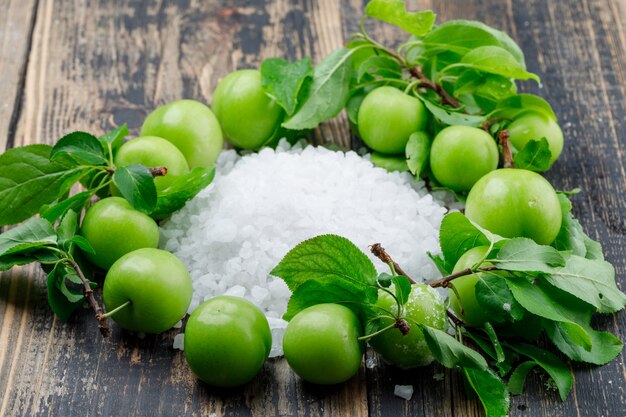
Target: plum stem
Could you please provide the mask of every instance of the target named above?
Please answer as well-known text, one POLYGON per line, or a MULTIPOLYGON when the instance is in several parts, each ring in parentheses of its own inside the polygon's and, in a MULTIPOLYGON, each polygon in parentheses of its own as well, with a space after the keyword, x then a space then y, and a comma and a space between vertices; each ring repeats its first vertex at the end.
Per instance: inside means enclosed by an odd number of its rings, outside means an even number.
POLYGON ((358 338, 359 341, 368 341, 374 337, 387 331, 393 328, 397 327, 395 322, 375 332, 374 333, 359 337, 358 338))
POLYGON ((164 176, 166 175, 168 171, 167 167, 163 166, 159 167, 153 167, 149 168, 149 170, 150 174, 154 177, 164 176))
POLYGON ((510 141, 510 137, 509 133, 507 129, 502 129, 498 134, 498 139, 502 148, 503 168, 514 168, 513 158, 512 153, 510 141))
POLYGON ((456 316, 449 308, 446 312, 447 312, 447 315, 450 319, 455 325, 456 326, 462 326, 464 325, 463 321, 456 316))
POLYGON ((129 300, 114 309, 104 314, 102 314, 102 317, 107 318, 115 314, 132 303, 131 300, 129 300))
POLYGON ((497 270, 497 267, 493 266, 484 266, 477 269, 479 270, 474 270, 471 268, 466 268, 462 270, 452 274, 439 279, 434 280, 427 282, 427 286, 428 285, 434 288, 441 287, 448 288, 452 285, 451 282, 455 279, 463 276, 470 275, 476 272, 497 270))
POLYGON ((460 107, 459 101, 455 98, 449 95, 448 93, 441 85, 437 84, 431 80, 424 74, 421 66, 407 68, 411 76, 419 80, 420 82, 418 85, 419 88, 425 88, 430 89, 437 93, 441 98, 441 104, 448 105, 456 109, 460 107))
POLYGON ((110 330, 107 325, 106 321, 106 317, 103 312, 102 308, 96 300, 93 293, 89 280, 85 277, 81 269, 77 263, 73 260, 69 260, 70 264, 77 274, 83 284, 83 290, 84 294, 88 301, 91 307, 94 311, 97 319, 99 323, 99 330, 103 337, 108 337, 110 330))
POLYGON ((380 243, 376 243, 369 246, 371 252, 378 258, 386 264, 390 265, 395 272, 399 275, 401 275, 407 278, 412 285, 416 283, 391 257, 385 250, 380 243))

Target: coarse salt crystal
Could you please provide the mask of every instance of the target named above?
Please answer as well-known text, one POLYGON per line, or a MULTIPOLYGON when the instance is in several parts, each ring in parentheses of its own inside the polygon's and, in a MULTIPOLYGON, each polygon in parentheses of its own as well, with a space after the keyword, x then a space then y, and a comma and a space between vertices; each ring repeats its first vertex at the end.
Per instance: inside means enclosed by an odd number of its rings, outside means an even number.
POLYGON ((413 394, 414 390, 413 386, 411 385, 395 385, 394 390, 394 395, 395 395, 406 400, 410 400, 413 394))

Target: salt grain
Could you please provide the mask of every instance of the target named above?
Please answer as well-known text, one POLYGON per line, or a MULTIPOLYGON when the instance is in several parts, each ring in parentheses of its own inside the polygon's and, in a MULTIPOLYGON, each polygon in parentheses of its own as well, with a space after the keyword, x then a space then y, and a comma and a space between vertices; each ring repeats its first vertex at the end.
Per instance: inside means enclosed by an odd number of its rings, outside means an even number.
POLYGON ((174 349, 178 349, 182 351, 184 350, 184 334, 182 333, 180 334, 178 334, 174 337, 173 346, 174 349))
POLYGON ((394 395, 395 395, 406 400, 410 400, 413 394, 414 390, 413 386, 411 385, 395 385, 394 390, 394 395))
POLYGON ((268 149, 241 157, 231 150, 221 152, 217 165, 217 174, 214 182, 169 219, 162 227, 160 247, 170 251, 182 260, 189 269, 194 288, 190 313, 204 301, 216 295, 227 294, 247 298, 261 308, 268 318, 273 335, 272 357, 282 354, 282 337, 286 323, 281 318, 286 310, 290 292, 283 281, 268 274, 287 252, 302 241, 326 233, 338 234, 348 238, 370 257, 379 271, 384 271, 388 268, 369 253, 368 246, 379 241, 412 278, 424 280, 436 278, 439 274, 426 252, 439 253, 438 230, 450 200, 448 196, 428 194, 422 182, 415 181, 408 173, 390 173, 375 166, 354 152, 336 152, 321 147, 305 146, 300 143, 291 147, 283 140, 275 150, 268 149))

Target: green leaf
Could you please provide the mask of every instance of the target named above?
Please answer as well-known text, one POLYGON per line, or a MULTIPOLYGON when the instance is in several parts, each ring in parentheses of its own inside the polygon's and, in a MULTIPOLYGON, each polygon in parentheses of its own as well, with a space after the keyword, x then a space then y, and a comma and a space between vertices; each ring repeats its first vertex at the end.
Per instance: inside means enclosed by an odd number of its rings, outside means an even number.
POLYGON ((88 240, 84 238, 85 237, 79 235, 75 235, 68 241, 79 247, 83 252, 88 253, 93 255, 95 254, 95 250, 88 241, 88 240))
POLYGON ((43 205, 51 203, 68 190, 71 186, 84 173, 83 169, 67 166, 60 162, 51 162, 49 158, 52 147, 45 145, 30 145, 11 149, 0 155, 0 226, 18 223, 36 214, 43 205))
POLYGON ((62 216, 70 210, 80 212, 85 205, 91 198, 93 195, 93 191, 85 191, 76 194, 66 199, 63 199, 51 205, 44 208, 40 213, 41 217, 52 223, 62 216))
POLYGON ((65 279, 60 283, 60 288, 59 288, 61 292, 71 304, 82 303, 85 299, 85 297, 80 289, 71 288, 67 286, 67 280, 74 281, 77 279, 79 279, 77 274, 71 274, 70 275, 66 275, 65 279), (74 278, 70 278, 71 275, 74 278))
POLYGON ((153 178, 148 169, 141 165, 130 165, 122 167, 117 167, 113 176, 113 182, 123 196, 134 208, 149 215, 155 208, 157 201, 157 193, 153 178))
POLYGON ((366 287, 358 287, 351 284, 346 285, 345 281, 339 280, 332 282, 327 281, 307 280, 296 288, 289 300, 287 310, 283 317, 287 321, 291 320, 295 315, 306 308, 310 307, 317 304, 328 303, 342 304, 354 311, 360 319, 362 323, 365 323, 367 318, 373 315, 370 307, 366 305, 368 303, 375 304, 377 300, 377 291, 366 287))
POLYGON ((427 252, 428 257, 432 260, 435 265, 440 273, 444 276, 450 275, 452 272, 454 265, 449 265, 446 263, 444 258, 440 255, 439 254, 435 255, 429 252, 427 252))
POLYGON ((604 260, 601 245, 586 235, 580 223, 573 216, 571 212, 572 206, 567 194, 559 192, 557 195, 561 207, 562 215, 562 220, 561 227, 557 236, 551 245, 560 251, 565 251, 569 252, 573 255, 581 256, 590 259, 604 260))
POLYGON ((493 326, 490 322, 486 322, 484 328, 485 332, 493 345, 496 355, 496 359, 498 363, 503 362, 506 358, 503 350, 493 326))
POLYGON ((592 341, 590 336, 585 329, 579 322, 578 313, 581 308, 587 308, 588 304, 574 301, 569 294, 551 286, 548 282, 540 278, 535 280, 536 284, 532 284, 525 278, 511 278, 507 277, 507 283, 517 301, 527 310, 536 315, 553 321, 562 322, 576 343, 588 350, 592 349, 592 341))
POLYGON ((47 281, 48 302, 52 310, 56 316, 65 321, 69 319, 72 313, 81 306, 83 302, 82 300, 73 302, 68 299, 60 287, 64 286, 65 276, 65 269, 62 265, 58 265, 48 274, 47 281))
POLYGON ((517 89, 516 85, 511 79, 493 74, 488 74, 466 69, 455 82, 453 96, 458 97, 468 94, 472 94, 498 102, 516 93, 517 89))
POLYGON ((58 244, 65 250, 69 252, 68 244, 71 240, 76 234, 78 227, 78 215, 74 210, 69 210, 61 219, 57 227, 56 231, 58 244))
POLYGON ((524 316, 524 308, 517 302, 507 284, 506 280, 499 274, 483 272, 478 274, 478 280, 475 286, 475 292, 476 298, 480 306, 484 309, 486 314, 492 318, 490 319, 497 322, 510 321, 518 321, 524 316))
POLYGON ((118 150, 123 144, 123 140, 128 134, 128 129, 125 123, 117 128, 104 134, 104 135, 99 137, 98 140, 101 144, 107 156, 114 157, 118 150))
POLYGON ((106 160, 102 145, 95 136, 85 132, 77 131, 69 134, 61 138, 52 149, 49 159, 54 160, 64 155, 66 155, 80 165, 102 165, 106 163, 106 160))
POLYGON ((357 77, 357 81, 361 82, 364 75, 368 74, 374 76, 378 76, 384 78, 400 79, 402 76, 402 68, 396 59, 386 55, 374 55, 365 60, 358 68, 357 77))
POLYGON ((470 249, 480 246, 489 246, 491 242, 489 238, 465 216, 457 212, 453 212, 445 216, 441 224, 440 231, 440 244, 444 258, 447 264, 453 267, 461 256, 470 249))
POLYGON ((561 227, 557 236, 551 245, 560 251, 569 251, 574 255, 585 256, 587 252, 584 239, 585 234, 581 225, 573 216, 571 212, 573 206, 567 196, 561 193, 557 193, 562 213, 562 220, 561 227))
POLYGON ((482 46, 471 50, 464 55, 460 62, 449 66, 448 68, 452 68, 463 67, 486 73, 498 75, 507 78, 522 79, 520 80, 532 79, 540 83, 540 78, 535 74, 528 72, 524 68, 508 50, 498 46, 482 46))
POLYGON ((489 260, 499 269, 511 271, 537 272, 552 273, 557 267, 565 266, 565 260, 561 254, 554 248, 550 246, 540 245, 536 243, 531 239, 525 238, 513 238, 503 243, 495 258, 489 260))
POLYGON ((360 288, 369 287, 375 291, 377 273, 371 261, 362 251, 346 238, 329 234, 315 237, 304 241, 288 252, 276 267, 271 271, 271 275, 278 277, 284 280, 290 289, 294 291, 306 281, 315 280, 325 283, 333 283, 341 280, 347 285, 353 285, 355 291, 360 288))
POLYGON ((464 113, 458 110, 453 110, 424 99, 423 102, 426 107, 433 117, 443 124, 446 125, 461 125, 474 127, 478 127, 483 124, 486 120, 484 116, 472 115, 464 113))
POLYGON ((407 163, 409 170, 415 176, 419 177, 426 167, 429 160, 431 141, 428 135, 424 132, 416 132, 411 134, 407 143, 405 151, 407 163))
POLYGON ((437 361, 448 368, 452 368, 459 366, 466 368, 473 368, 481 370, 487 369, 487 363, 483 357, 476 351, 464 345, 446 332, 420 324, 419 325, 424 335, 429 348, 437 361))
POLYGON ((501 117, 506 119, 513 120, 520 115, 527 112, 537 112, 553 119, 557 122, 557 118, 549 103, 542 98, 531 94, 516 94, 518 95, 511 96, 501 101, 490 116, 494 118, 501 117))
POLYGON ((546 280, 556 287, 573 295, 597 308, 600 313, 612 313, 623 309, 626 304, 626 294, 620 291, 616 284, 614 267, 608 262, 601 260, 593 260, 573 255, 566 257, 566 265, 556 270, 551 274, 545 276, 546 280))
POLYGON ((583 326, 589 335, 592 342, 591 350, 586 350, 576 343, 575 338, 571 337, 569 328, 561 323, 544 320, 544 328, 548 337, 555 345, 559 350, 572 360, 590 363, 598 365, 603 365, 609 362, 618 356, 621 352, 623 348, 623 343, 611 333, 593 330, 588 323, 591 318, 591 312, 589 312, 583 326))
POLYGON ((377 280, 378 284, 382 287, 385 288, 389 288, 391 285, 394 278, 394 275, 392 275, 388 273, 383 272, 378 275, 377 280))
POLYGON ((411 284, 407 277, 400 275, 393 277, 394 291, 395 289, 395 295, 398 300, 401 304, 406 304, 408 300, 410 293, 412 289, 411 284))
POLYGON ((407 32, 417 36, 422 36, 428 33, 431 29, 435 21, 436 15, 431 11, 407 12, 404 0, 372 0, 367 5, 365 9, 365 14, 370 17, 395 25, 407 32))
POLYGON ((15 266, 20 266, 35 262, 38 262, 38 260, 35 256, 23 254, 19 254, 17 255, 8 255, 0 256, 0 271, 4 271, 10 269, 15 266))
POLYGON ((536 362, 531 360, 532 361, 527 361, 519 365, 511 374, 508 381, 508 389, 510 393, 514 395, 518 395, 522 394, 526 378, 529 373, 537 364, 536 362))
POLYGON ((587 259, 598 260, 604 260, 604 256, 602 247, 599 242, 595 241, 585 234, 584 238, 583 238, 586 250, 585 256, 587 259))
POLYGON ((491 45, 501 47, 507 51, 512 55, 522 68, 525 68, 524 58, 523 53, 519 47, 506 33, 493 28, 481 22, 466 20, 450 20, 440 25, 431 31, 428 35, 423 38, 424 48, 423 56, 428 59, 432 59, 434 55, 442 55, 439 61, 444 65, 455 62, 469 51, 479 47, 491 45))
POLYGON ((464 367, 463 372, 469 384, 479 397, 485 411, 486 417, 503 417, 507 416, 510 404, 509 393, 501 379, 490 369, 478 370, 464 367))
POLYGON ((262 87, 285 111, 287 115, 292 115, 298 104, 298 97, 306 79, 313 77, 313 69, 309 57, 302 58, 302 60, 291 62, 278 58, 272 58, 264 60, 261 64, 260 70, 262 87))
POLYGON ((547 351, 531 345, 525 344, 508 344, 507 346, 520 354, 528 357, 534 360, 538 366, 544 369, 557 385, 561 399, 565 401, 573 383, 573 377, 568 366, 555 355, 547 351))
POLYGON ((350 58, 352 50, 345 48, 340 48, 329 55, 315 67, 313 80, 306 99, 295 113, 284 121, 282 126, 288 129, 301 130, 314 128, 320 123, 335 117, 345 106, 349 97, 349 86, 351 65, 350 58))
POLYGON ((169 186, 165 189, 158 192, 158 194, 156 206, 152 213, 152 217, 160 218, 168 215, 178 210, 184 206, 186 202, 194 197, 211 183, 215 176, 215 168, 196 167, 186 174, 178 178, 169 186))
POLYGON ((544 136, 539 140, 529 140, 520 151, 515 154, 514 161, 515 167, 519 169, 523 169, 540 172, 548 170, 551 165, 551 152, 549 148, 549 144, 544 136))
POLYGON ((56 245, 57 241, 57 237, 52 224, 45 220, 40 218, 32 218, 27 221, 11 229, 0 235, 0 256, 13 255, 24 253, 28 253, 47 245, 56 245))

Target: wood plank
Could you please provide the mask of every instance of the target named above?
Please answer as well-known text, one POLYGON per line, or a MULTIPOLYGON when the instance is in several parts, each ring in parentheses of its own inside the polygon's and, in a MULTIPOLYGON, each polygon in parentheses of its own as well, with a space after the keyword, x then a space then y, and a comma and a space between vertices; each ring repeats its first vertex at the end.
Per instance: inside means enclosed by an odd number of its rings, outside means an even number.
POLYGON ((0 107, 0 150, 4 150, 12 140, 21 105, 21 93, 24 83, 28 60, 32 32, 35 21, 37 0, 29 0, 23 1, 9 0, 2 4, 2 13, 0 17, 0 96, 2 100, 0 107))
MULTIPOLYGON (((294 5, 287 1, 269 2, 266 8, 249 7, 243 3, 225 6, 223 2, 194 2, 190 5, 125 3, 112 8, 105 2, 92 1, 78 4, 51 1, 40 3, 24 97, 24 106, 15 140, 16 145, 40 142, 51 143, 68 131, 83 129, 99 134, 124 122, 136 133, 147 112, 159 105, 178 98, 193 98, 208 102, 218 80, 235 68, 256 67, 264 56, 276 55, 293 58, 309 55, 320 58, 341 44, 341 22, 334 2, 313 2, 294 5)), ((3 381, 0 415, 177 415, 182 409, 186 415, 224 414, 238 416, 295 415, 301 416, 338 415, 362 416, 368 414, 364 371, 339 389, 313 387, 298 380, 283 360, 270 361, 256 381, 242 390, 215 390, 197 382, 185 364, 181 353, 171 348, 175 331, 141 340, 116 330, 108 341, 101 340, 88 311, 66 323, 56 321, 47 307, 43 274, 36 268, 1 274, 0 282, 8 298, 0 332, 0 343, 6 350, 0 371, 3 381)), ((330 124, 323 133, 326 137, 339 130, 330 124)))

